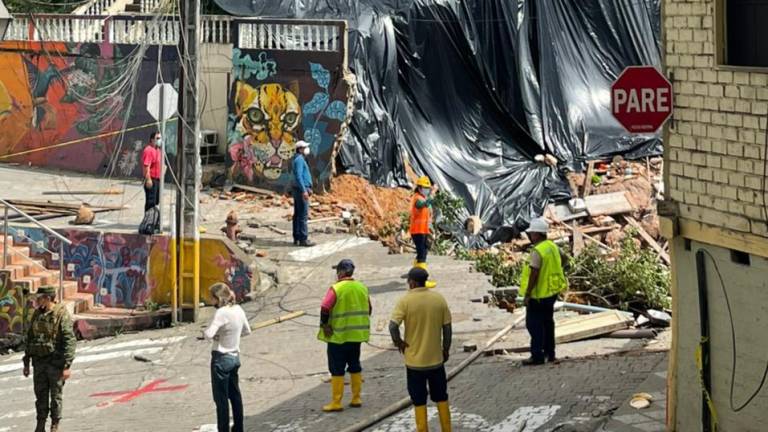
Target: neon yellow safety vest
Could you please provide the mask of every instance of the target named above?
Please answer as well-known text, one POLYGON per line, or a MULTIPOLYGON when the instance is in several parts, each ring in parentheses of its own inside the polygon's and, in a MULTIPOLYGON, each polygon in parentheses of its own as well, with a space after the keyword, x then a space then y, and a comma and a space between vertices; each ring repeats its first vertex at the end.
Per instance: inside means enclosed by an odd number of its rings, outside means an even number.
MULTIPOLYGON (((531 293, 530 297, 536 299, 548 298, 558 294, 567 289, 567 281, 564 274, 560 253, 556 244, 550 240, 545 240, 534 246, 534 248, 538 253, 541 258, 541 266, 536 284, 531 293)), ((523 267, 520 283, 520 296, 524 296, 528 289, 529 277, 531 272, 530 257, 523 267)))
POLYGON ((332 287, 336 294, 336 303, 330 312, 329 323, 333 329, 333 333, 330 338, 326 337, 321 327, 318 333, 318 339, 325 342, 341 344, 348 342, 365 342, 369 341, 370 327, 368 289, 365 285, 358 281, 352 280, 345 280, 337 283, 332 287))

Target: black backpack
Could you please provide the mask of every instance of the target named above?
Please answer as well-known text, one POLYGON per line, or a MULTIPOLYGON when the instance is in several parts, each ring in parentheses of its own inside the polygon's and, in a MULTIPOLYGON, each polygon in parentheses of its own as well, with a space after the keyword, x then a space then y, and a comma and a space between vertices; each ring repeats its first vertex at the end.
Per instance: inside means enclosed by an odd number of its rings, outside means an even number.
POLYGON ((139 234, 152 235, 160 231, 160 213, 158 207, 155 206, 147 210, 139 227, 139 234))

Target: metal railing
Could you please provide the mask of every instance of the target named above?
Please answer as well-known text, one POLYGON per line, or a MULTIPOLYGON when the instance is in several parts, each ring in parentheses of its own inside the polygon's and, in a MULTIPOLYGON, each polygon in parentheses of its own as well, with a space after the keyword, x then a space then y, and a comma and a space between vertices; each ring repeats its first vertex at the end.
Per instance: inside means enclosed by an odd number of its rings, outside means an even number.
POLYGON ((8 265, 8 254, 9 250, 8 233, 8 212, 11 210, 41 228, 46 232, 59 240, 59 251, 58 255, 59 267, 59 298, 61 302, 64 298, 64 292, 63 287, 65 267, 64 266, 64 245, 72 245, 71 241, 49 227, 36 220, 36 219, 5 200, 0 199, 0 203, 4 208, 4 224, 3 233, 4 237, 3 244, 3 253, 2 268, 6 269, 8 265))

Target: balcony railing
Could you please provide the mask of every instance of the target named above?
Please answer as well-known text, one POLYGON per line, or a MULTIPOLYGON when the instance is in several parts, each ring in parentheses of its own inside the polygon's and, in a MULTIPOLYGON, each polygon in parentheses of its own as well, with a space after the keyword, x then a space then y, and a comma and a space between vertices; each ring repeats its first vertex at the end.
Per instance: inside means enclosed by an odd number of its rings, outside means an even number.
MULTIPOLYGON (((155 45, 175 45, 179 43, 180 28, 177 16, 156 17, 149 15, 128 16, 46 15, 36 15, 32 17, 18 17, 13 20, 5 36, 5 41, 35 41, 81 43, 108 43, 136 45, 145 43, 155 45)), ((204 15, 202 19, 201 43, 232 45, 236 36, 237 47, 247 49, 335 52, 342 52, 346 44, 346 24, 342 21, 241 19, 228 16, 204 15)))

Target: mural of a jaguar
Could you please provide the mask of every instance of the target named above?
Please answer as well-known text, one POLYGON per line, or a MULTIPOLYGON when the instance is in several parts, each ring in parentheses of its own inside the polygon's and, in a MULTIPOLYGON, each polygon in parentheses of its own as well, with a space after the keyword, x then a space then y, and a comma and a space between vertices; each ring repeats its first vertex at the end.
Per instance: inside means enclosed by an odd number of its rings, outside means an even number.
POLYGON ((296 134, 301 118, 301 108, 296 93, 280 84, 269 83, 254 87, 242 81, 237 81, 235 91, 236 132, 242 138, 241 142, 230 147, 230 154, 233 160, 238 162, 231 167, 233 175, 239 171, 251 180, 256 176, 272 180, 278 179, 287 163, 293 155, 297 138, 296 134))

